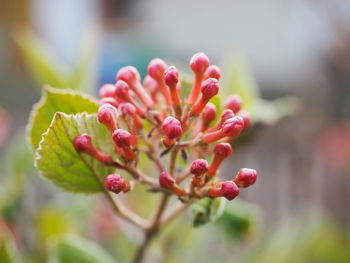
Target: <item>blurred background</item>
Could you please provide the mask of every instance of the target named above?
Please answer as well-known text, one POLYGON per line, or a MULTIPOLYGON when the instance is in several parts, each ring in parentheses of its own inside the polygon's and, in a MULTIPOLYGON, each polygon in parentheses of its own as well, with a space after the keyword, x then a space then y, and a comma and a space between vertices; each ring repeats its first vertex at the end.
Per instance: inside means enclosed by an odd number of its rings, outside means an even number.
MULTIPOLYGON (((32 154, 25 142, 25 128, 33 104, 39 100, 43 83, 59 88, 82 89, 94 95, 103 83, 114 81, 117 70, 124 65, 135 65, 144 76, 150 59, 160 57, 171 63, 182 66, 185 74, 192 78, 187 68, 191 55, 200 51, 205 52, 213 63, 220 65, 226 74, 225 92, 241 94, 256 123, 253 129, 238 142, 232 159, 226 162, 222 174, 229 177, 241 167, 251 167, 259 170, 260 178, 257 184, 228 205, 223 215, 216 222, 187 231, 192 226, 188 215, 174 227, 178 233, 171 238, 159 237, 166 247, 153 246, 153 262, 279 262, 350 262, 350 0, 227 0, 215 1, 177 0, 99 0, 1 0, 0 13, 0 240, 3 236, 0 252, 0 261, 13 249, 18 257, 14 262, 50 262, 50 237, 64 233, 74 234, 96 243, 120 262, 127 262, 134 249, 137 236, 133 234, 122 237, 123 224, 115 219, 106 205, 98 198, 64 193, 39 177, 32 164, 32 154)), ((74 239, 69 244, 74 247, 74 239)))

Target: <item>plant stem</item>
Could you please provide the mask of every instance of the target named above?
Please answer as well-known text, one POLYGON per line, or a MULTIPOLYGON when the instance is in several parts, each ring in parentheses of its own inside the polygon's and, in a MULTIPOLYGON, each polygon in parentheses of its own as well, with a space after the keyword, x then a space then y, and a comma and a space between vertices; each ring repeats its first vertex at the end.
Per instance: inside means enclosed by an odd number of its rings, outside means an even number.
POLYGON ((158 232, 160 227, 160 221, 163 213, 169 200, 170 195, 166 194, 163 194, 161 198, 156 212, 152 222, 149 228, 145 230, 145 237, 143 242, 137 251, 137 252, 134 258, 133 263, 140 263, 143 261, 145 253, 151 242, 158 232))

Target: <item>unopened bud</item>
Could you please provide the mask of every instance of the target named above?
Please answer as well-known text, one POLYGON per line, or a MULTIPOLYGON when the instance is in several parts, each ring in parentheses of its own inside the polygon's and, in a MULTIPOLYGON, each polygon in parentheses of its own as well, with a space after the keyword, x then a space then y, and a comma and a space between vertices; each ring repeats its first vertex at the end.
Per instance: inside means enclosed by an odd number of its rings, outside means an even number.
POLYGON ((230 109, 235 113, 239 112, 241 108, 242 102, 242 100, 240 96, 236 95, 231 95, 225 100, 224 104, 224 108, 226 109, 230 109))
POLYGON ((129 132, 122 129, 117 129, 113 134, 112 136, 113 140, 118 147, 124 148, 128 148, 131 146, 132 142, 132 136, 129 132))
POLYGON ((181 122, 175 118, 170 116, 163 121, 162 126, 162 130, 167 137, 171 139, 178 139, 182 136, 183 130, 182 132, 181 122))
POLYGON ((221 71, 219 67, 215 65, 210 65, 207 70, 205 74, 205 79, 210 78, 214 78, 218 80, 220 79, 221 75, 221 71))
POLYGON ((243 131, 244 127, 244 122, 243 118, 239 116, 236 116, 227 120, 222 124, 222 129, 221 127, 222 133, 223 135, 229 137, 234 138, 238 136, 243 131))
POLYGON ((104 105, 100 106, 98 111, 97 116, 99 122, 104 125, 108 128, 110 132, 112 132, 117 129, 117 123, 118 113, 115 107, 109 104, 102 104, 104 105))
POLYGON ((170 175, 168 172, 164 172, 160 173, 159 179, 159 183, 161 187, 168 189, 172 188, 172 187, 175 183, 175 181, 170 175))
POLYGON ((218 93, 219 89, 218 81, 217 80, 213 78, 208 78, 210 79, 205 80, 202 85, 201 90, 202 95, 198 101, 194 104, 191 110, 193 116, 197 116, 201 113, 203 109, 210 99, 218 93))
POLYGON ((90 135, 85 133, 84 133, 75 137, 73 144, 75 148, 78 153, 89 153, 91 152, 93 147, 92 144, 92 140, 90 135))
POLYGON ((191 174, 195 175, 196 176, 201 176, 205 174, 208 170, 208 162, 204 159, 197 159, 192 162, 190 169, 191 174))
POLYGON ((190 60, 190 67, 194 73, 199 75, 203 75, 209 66, 209 59, 204 53, 200 52, 193 55, 190 60))
POLYGON ((252 123, 252 121, 249 113, 246 111, 245 111, 242 110, 238 112, 237 115, 243 118, 244 122, 244 129, 247 129, 251 127, 252 123))
POLYGON ((127 192, 130 188, 129 184, 126 182, 124 180, 121 175, 117 174, 111 174, 107 176, 105 182, 105 187, 107 190, 115 193, 118 194, 123 191, 123 192, 127 192))
POLYGON ((244 188, 248 187, 256 182, 258 175, 257 171, 253 169, 245 168, 241 168, 243 169, 240 169, 235 178, 233 181, 240 187, 244 188))
POLYGON ((230 156, 232 153, 232 148, 230 144, 228 143, 220 143, 216 145, 213 152, 214 152, 214 158, 209 168, 208 173, 211 176, 215 176, 215 175, 223 160, 230 156))
POLYGON ((104 84, 99 90, 99 97, 101 98, 110 97, 114 97, 115 95, 115 86, 112 84, 104 84))
POLYGON ((157 80, 162 80, 163 78, 164 73, 167 67, 166 63, 161 59, 157 58, 151 60, 148 66, 148 75, 154 79, 157 80))

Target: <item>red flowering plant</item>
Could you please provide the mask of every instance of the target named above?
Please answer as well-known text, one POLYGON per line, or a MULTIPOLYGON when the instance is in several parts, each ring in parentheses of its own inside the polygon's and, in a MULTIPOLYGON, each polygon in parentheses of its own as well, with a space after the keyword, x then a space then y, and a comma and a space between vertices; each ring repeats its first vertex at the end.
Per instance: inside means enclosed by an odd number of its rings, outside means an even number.
POLYGON ((236 176, 227 181, 222 181, 219 177, 219 167, 234 151, 230 143, 252 126, 248 112, 242 110, 242 99, 237 95, 228 96, 222 107, 214 99, 220 91, 220 68, 211 64, 205 53, 197 53, 190 59, 190 67, 194 75, 193 83, 188 95, 183 98, 182 85, 177 68, 173 66, 168 67, 162 59, 154 59, 149 63, 147 76, 142 81, 136 67, 128 66, 117 71, 115 84, 105 84, 100 88, 98 101, 76 92, 46 87, 43 98, 34 108, 29 127, 30 142, 36 152, 35 163, 41 175, 68 192, 91 193, 102 192, 113 207, 117 215, 144 231, 144 239, 136 254, 133 262, 141 262, 150 242, 162 228, 183 211, 201 199, 212 200, 222 197, 230 201, 237 197, 242 189, 248 187, 256 182, 258 175, 254 169, 243 168, 238 171, 236 176), (145 219, 126 206, 119 197, 135 190, 137 184, 144 184, 152 194, 159 196, 159 204, 150 220, 145 219), (141 168, 146 156, 154 166, 154 171, 141 168), (178 202, 170 202, 171 197, 177 198, 178 202), (44 126, 51 123, 48 129, 44 126))

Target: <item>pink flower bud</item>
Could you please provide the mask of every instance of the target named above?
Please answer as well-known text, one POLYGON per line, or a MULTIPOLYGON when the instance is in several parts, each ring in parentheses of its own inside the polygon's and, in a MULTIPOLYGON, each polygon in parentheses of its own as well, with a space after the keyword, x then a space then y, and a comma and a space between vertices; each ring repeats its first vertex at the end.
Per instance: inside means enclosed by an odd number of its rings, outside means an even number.
POLYGON ((129 83, 133 83, 140 80, 140 75, 138 71, 135 67, 131 66, 128 66, 121 68, 118 72, 116 76, 116 80, 122 80, 129 84, 129 83))
POLYGON ((117 129, 113 134, 112 136, 113 140, 118 147, 125 148, 129 148, 132 144, 132 136, 129 132, 122 129, 117 129))
POLYGON ((171 189, 175 183, 175 180, 171 177, 169 173, 165 172, 162 172, 159 177, 159 182, 160 186, 167 189, 171 189))
POLYGON ((213 78, 208 78, 210 79, 205 80, 202 85, 201 90, 202 95, 198 101, 194 104, 191 110, 193 116, 197 116, 201 113, 203 109, 210 99, 218 93, 219 89, 218 81, 217 80, 213 78))
POLYGON ((158 82, 154 79, 148 75, 144 78, 143 83, 144 87, 149 90, 152 99, 156 104, 158 100, 158 94, 160 91, 158 87, 158 82))
POLYGON ((258 174, 256 170, 247 168, 243 168, 241 169, 240 169, 235 178, 233 181, 240 187, 244 188, 248 187, 256 182, 257 178, 258 178, 258 174))
POLYGON ((99 109, 97 115, 98 121, 102 124, 106 126, 109 130, 111 132, 112 132, 117 129, 117 123, 118 113, 115 107, 109 104, 103 104, 99 109))
POLYGON ((167 68, 164 73, 164 79, 165 83, 169 86, 170 89, 176 89, 176 86, 179 80, 179 74, 175 66, 171 66, 167 68))
POLYGON ((78 153, 88 153, 92 152, 92 147, 93 149, 91 135, 84 133, 75 137, 73 144, 75 148, 78 153))
POLYGON ((182 132, 181 122, 175 118, 170 116, 163 121, 162 126, 162 130, 166 136, 170 139, 178 139, 182 136, 183 130, 182 132))
POLYGON ((121 103, 118 108, 121 113, 121 115, 127 115, 134 116, 136 113, 136 108, 131 103, 125 102, 126 103, 121 103))
POLYGON ((225 136, 233 138, 237 137, 243 131, 244 127, 244 122, 243 118, 239 116, 235 116, 235 117, 229 119, 224 122, 221 129, 223 136, 225 136))
POLYGON ((90 135, 85 133, 78 135, 74 139, 73 143, 75 150, 79 153, 84 153, 88 154, 101 162, 105 164, 112 162, 112 157, 108 155, 107 155, 95 148, 92 144, 92 139, 90 135))
POLYGON ((208 129, 207 131, 210 132, 216 131, 220 129, 221 129, 222 124, 228 119, 229 119, 235 116, 232 110, 228 109, 226 109, 222 112, 221 117, 218 123, 213 127, 208 129))
POLYGON ((116 89, 115 90, 115 94, 124 101, 133 104, 137 110, 138 114, 140 114, 142 117, 144 114, 145 110, 130 96, 129 89, 129 85, 125 82, 122 80, 118 80, 115 85, 116 89))
POLYGON ((205 107, 202 113, 202 127, 201 131, 203 132, 207 130, 211 122, 215 120, 216 118, 217 113, 215 105, 212 103, 208 103, 205 107))
POLYGON ((193 55, 190 61, 190 66, 195 75, 195 77, 193 85, 187 101, 188 106, 189 105, 193 105, 199 94, 205 71, 206 71, 209 65, 209 60, 207 56, 203 53, 198 53, 194 55, 193 55))
POLYGON ((204 175, 208 170, 208 162, 204 159, 197 159, 192 162, 190 169, 191 174, 192 174, 198 177, 204 175))
POLYGON ((237 115, 243 118, 244 122, 244 129, 247 129, 251 127, 252 123, 250 115, 247 111, 245 111, 242 110, 238 112, 237 115))
POLYGON ((217 172, 217 171, 221 164, 223 160, 230 156, 232 153, 232 148, 230 144, 228 143, 220 143, 216 145, 213 152, 214 152, 214 157, 213 161, 210 166, 208 170, 208 174, 211 176, 215 176, 217 172))
POLYGON ((203 75, 209 66, 210 62, 209 63, 209 59, 204 53, 200 52, 193 55, 190 60, 190 67, 195 74, 199 75, 203 75))
POLYGON ((242 102, 242 100, 240 96, 236 95, 231 95, 225 100, 224 104, 224 108, 226 109, 230 109, 235 113, 239 112, 241 108, 242 102))
POLYGON ((173 66, 169 66, 171 67, 167 68, 164 74, 164 79, 166 84, 169 88, 170 92, 171 100, 175 114, 178 119, 180 119, 182 114, 181 103, 181 101, 177 87, 178 81, 179 81, 178 76, 179 75, 177 69, 173 66))
POLYGON ((101 98, 110 97, 114 97, 115 95, 115 86, 112 84, 105 84, 100 88, 99 93, 99 97, 101 98))
POLYGON ((128 191, 130 187, 128 183, 124 181, 124 180, 121 175, 117 174, 111 174, 107 176, 105 180, 105 187, 107 190, 112 192, 118 194, 123 191, 123 192, 127 192, 128 191))
POLYGON ((122 80, 127 83, 130 88, 137 96, 146 107, 149 108, 153 106, 153 101, 147 92, 145 91, 140 82, 140 75, 136 68, 131 66, 126 66, 128 67, 121 68, 118 72, 116 78, 118 80, 122 80))
POLYGON ((217 197, 224 197, 229 200, 232 200, 239 195, 240 191, 236 184, 235 183, 231 181, 229 181, 221 183, 220 188, 213 188, 209 189, 208 194, 209 196, 214 198, 217 197))
POLYGON ((163 76, 165 71, 167 67, 166 63, 161 59, 157 58, 151 60, 148 66, 148 75, 154 79, 157 80, 163 80, 163 76))
POLYGON ((112 105, 117 108, 121 101, 115 97, 116 98, 109 97, 105 97, 99 100, 99 105, 101 106, 105 104, 109 104, 112 105))
POLYGON ((164 77, 164 73, 167 68, 167 67, 166 63, 162 60, 158 58, 151 60, 148 67, 148 75, 158 82, 158 86, 162 94, 165 99, 167 105, 171 105, 171 96, 169 91, 165 84, 164 77))
POLYGON ((204 80, 205 79, 210 78, 214 78, 218 80, 221 78, 221 71, 219 67, 215 65, 210 65, 207 70, 205 74, 204 80))

